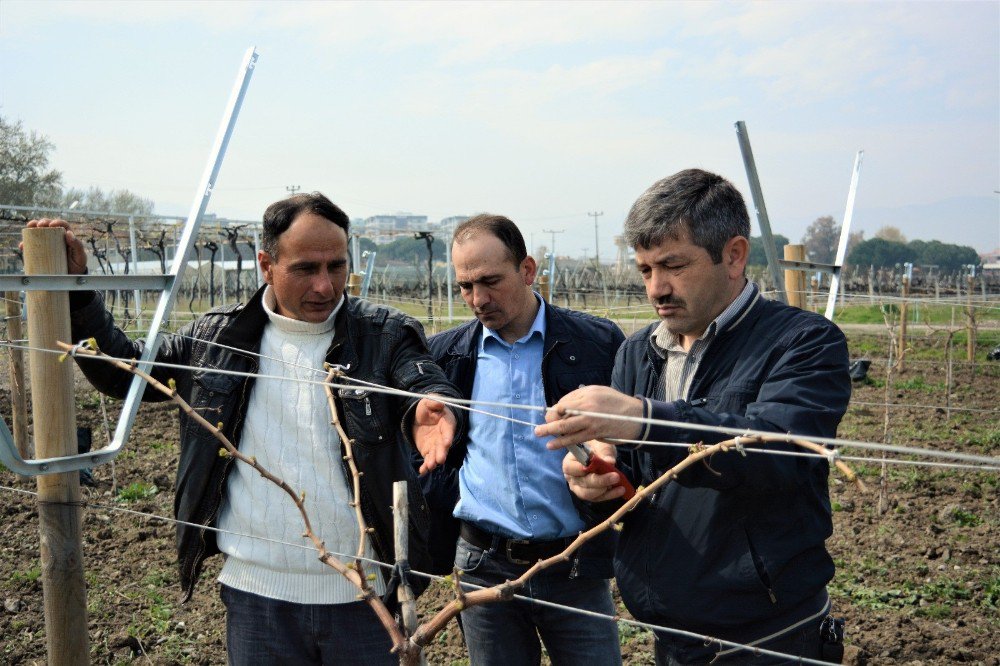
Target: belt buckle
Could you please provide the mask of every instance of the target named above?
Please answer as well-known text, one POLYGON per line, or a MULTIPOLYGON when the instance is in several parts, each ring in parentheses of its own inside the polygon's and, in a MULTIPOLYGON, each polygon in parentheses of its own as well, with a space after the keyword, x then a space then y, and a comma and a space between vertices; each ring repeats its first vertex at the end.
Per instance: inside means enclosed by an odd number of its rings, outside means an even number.
POLYGON ((512 545, 526 545, 530 543, 528 540, 516 539, 508 539, 506 543, 506 556, 509 562, 520 565, 530 565, 534 563, 528 560, 517 559, 513 555, 511 549, 512 545))

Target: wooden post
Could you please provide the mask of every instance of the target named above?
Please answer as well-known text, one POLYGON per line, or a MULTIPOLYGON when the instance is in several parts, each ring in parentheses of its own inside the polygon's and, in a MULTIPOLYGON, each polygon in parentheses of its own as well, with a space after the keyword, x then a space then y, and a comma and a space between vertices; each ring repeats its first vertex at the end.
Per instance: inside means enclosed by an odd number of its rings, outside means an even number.
MULTIPOLYGON (((50 666, 89 664, 86 597, 82 553, 79 472, 73 472, 37 476, 40 545, 48 660, 50 666)), ((29 356, 37 459, 77 454, 73 386, 73 362, 60 362, 58 355, 32 350, 29 356)), ((28 291, 28 343, 35 348, 55 349, 55 340, 70 341, 69 300, 67 292, 28 291)), ((22 231, 25 274, 67 274, 65 230, 58 228, 27 228, 22 231)))
MULTIPOLYGON (((10 354, 12 420, 12 433, 19 455, 26 460, 32 457, 30 442, 28 437, 25 374, 23 350, 11 347, 10 354)), ((9 341, 15 345, 21 344, 23 333, 21 319, 20 292, 13 291, 5 293, 5 307, 7 318, 7 336, 9 341)))
POLYGON ((361 274, 355 273, 350 273, 348 279, 348 283, 347 285, 349 294, 356 297, 360 295, 361 288, 363 277, 361 274))
MULTIPOLYGON (((393 485, 394 535, 395 556, 397 564, 408 560, 408 529, 409 523, 408 512, 407 481, 396 481, 393 485)), ((398 588, 398 596, 401 606, 404 624, 408 635, 412 635, 418 626, 415 608, 415 598, 411 588, 404 580, 398 588)))
POLYGON ((546 302, 550 302, 551 296, 551 285, 548 275, 539 275, 538 280, 538 285, 539 291, 542 297, 546 302))
POLYGON ((967 347, 967 360, 971 362, 975 360, 976 333, 975 314, 973 303, 974 283, 974 279, 971 275, 967 277, 967 310, 968 324, 967 347))
POLYGON ((900 309, 900 320, 899 337, 897 351, 899 370, 903 369, 905 354, 907 334, 908 306, 908 301, 910 281, 905 275, 902 278, 902 299, 900 309))
MULTIPOLYGON (((817 277, 814 276, 810 278, 810 290, 809 297, 812 298, 818 293, 819 281, 817 277)), ((810 311, 812 308, 810 306, 810 311)))
MULTIPOLYGON (((805 274, 802 270, 796 269, 785 269, 784 274, 785 291, 788 298, 788 304, 801 309, 805 309, 805 295, 806 287, 805 274)), ((791 261, 805 261, 805 246, 788 244, 784 246, 784 259, 791 261)))

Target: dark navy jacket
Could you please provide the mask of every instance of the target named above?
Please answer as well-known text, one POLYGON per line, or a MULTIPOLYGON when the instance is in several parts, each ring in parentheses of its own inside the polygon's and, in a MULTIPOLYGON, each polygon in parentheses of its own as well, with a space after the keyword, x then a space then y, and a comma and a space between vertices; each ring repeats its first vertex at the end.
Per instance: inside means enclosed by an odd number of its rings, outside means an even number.
MULTIPOLYGON (((583 385, 610 385, 615 353, 625 337, 616 325, 608 320, 546 303, 545 308, 545 336, 542 367, 542 380, 547 405, 552 406, 565 395, 583 385)), ((430 545, 436 570, 450 572, 453 566, 459 522, 450 515, 459 498, 458 473, 467 452, 467 437, 462 437, 455 442, 449 451, 447 463, 424 477, 423 485, 432 516, 430 545)), ((482 324, 476 319, 453 329, 431 336, 429 345, 432 357, 465 398, 471 397, 476 367, 478 342, 482 333, 482 324)), ((610 578, 616 532, 610 530, 582 547, 572 569, 576 575, 593 578, 610 578)), ((589 528, 595 522, 589 511, 590 507, 580 503, 583 517, 589 528)))
MULTIPOLYGON (((615 572, 625 605, 640 620, 741 642, 757 639, 822 610, 834 566, 823 542, 833 533, 826 459, 753 454, 743 457, 736 453, 716 454, 708 466, 694 465, 626 516, 615 562, 615 572)), ((841 330, 821 316, 756 296, 726 329, 719 332, 702 357, 686 400, 667 403, 653 399, 664 362, 649 340, 656 323, 631 336, 618 352, 612 386, 619 391, 644 398, 646 416, 673 421, 833 438, 851 396, 847 344, 841 330)), ((641 445, 630 450, 619 446, 619 465, 631 467, 633 484, 648 484, 688 455, 685 448, 641 445)), ((650 442, 713 443, 733 436, 666 426, 651 426, 642 438, 650 442)), ((719 649, 698 641, 684 657, 699 661, 719 649)), ((792 445, 767 444, 768 448, 794 449, 792 445)))

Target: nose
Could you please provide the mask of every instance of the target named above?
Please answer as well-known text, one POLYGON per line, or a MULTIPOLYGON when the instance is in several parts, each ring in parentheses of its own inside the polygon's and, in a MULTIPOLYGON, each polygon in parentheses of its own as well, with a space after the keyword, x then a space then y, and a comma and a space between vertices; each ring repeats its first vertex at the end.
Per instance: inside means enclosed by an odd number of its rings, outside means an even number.
POLYGON ((472 288, 471 299, 473 308, 480 308, 490 302, 489 294, 489 290, 482 286, 473 284, 472 288))
POLYGON ((653 301, 672 295, 672 285, 668 276, 665 271, 656 270, 654 269, 651 274, 645 285, 648 298, 653 301))
POLYGON ((314 276, 311 282, 311 288, 313 292, 325 296, 331 296, 335 290, 333 284, 334 274, 324 268, 317 272, 314 276))

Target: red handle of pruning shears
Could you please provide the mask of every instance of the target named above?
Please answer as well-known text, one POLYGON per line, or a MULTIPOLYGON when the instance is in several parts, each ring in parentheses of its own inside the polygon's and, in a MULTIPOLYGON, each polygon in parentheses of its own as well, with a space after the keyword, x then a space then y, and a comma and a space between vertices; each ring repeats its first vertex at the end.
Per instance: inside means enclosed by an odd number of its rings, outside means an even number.
POLYGON ((593 454, 586 446, 582 445, 572 445, 568 447, 573 455, 579 462, 585 466, 585 472, 602 474, 609 473, 616 473, 619 479, 615 485, 623 487, 625 491, 622 497, 626 501, 632 498, 636 493, 635 489, 623 473, 617 469, 615 465, 593 454))

